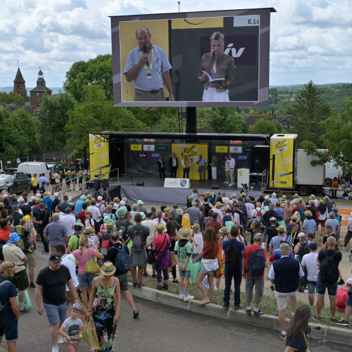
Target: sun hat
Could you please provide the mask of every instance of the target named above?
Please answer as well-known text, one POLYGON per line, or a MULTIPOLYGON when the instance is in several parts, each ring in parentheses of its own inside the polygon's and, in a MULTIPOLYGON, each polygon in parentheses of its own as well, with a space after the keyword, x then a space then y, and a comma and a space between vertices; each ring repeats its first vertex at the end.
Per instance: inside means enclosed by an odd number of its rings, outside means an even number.
POLYGON ((87 197, 84 195, 83 194, 80 198, 81 200, 85 200, 87 197))
POLYGON ((283 225, 281 225, 277 228, 276 229, 277 231, 281 233, 285 233, 286 231, 285 226, 283 225))
POLYGON ((2 273, 6 270, 15 271, 20 267, 17 266, 13 263, 9 261, 4 261, 0 266, 0 273, 2 273))
POLYGON ((103 219, 104 223, 107 223, 111 221, 111 218, 108 216, 104 216, 104 221, 103 219))
POLYGON ((324 200, 322 199, 320 199, 319 202, 320 204, 324 204, 324 200))
POLYGON ((102 196, 98 196, 97 199, 99 201, 101 201, 103 199, 102 196))
POLYGON ((105 262, 103 266, 101 268, 100 273, 104 276, 111 276, 115 273, 116 269, 116 267, 110 262, 105 262))
POLYGON ((112 229, 116 228, 115 224, 111 221, 106 224, 106 229, 109 230, 114 230, 112 229))
POLYGON ((256 217, 257 217, 257 211, 256 210, 252 210, 251 214, 251 218, 256 217))
POLYGON ((78 303, 74 303, 71 308, 72 309, 74 309, 80 311, 82 310, 82 306, 78 303))
POLYGON ((224 205, 222 203, 218 202, 215 204, 215 207, 221 207, 224 205))
POLYGON ((223 234, 228 234, 229 232, 227 228, 228 227, 220 227, 222 228, 218 231, 221 232, 223 234))
POLYGON ((191 227, 191 228, 195 228, 199 230, 200 229, 200 225, 198 223, 194 223, 191 227))
POLYGON ((160 223, 155 226, 155 230, 160 233, 161 233, 165 231, 165 226, 161 223, 160 223))
POLYGON ((120 201, 121 200, 117 197, 116 196, 113 200, 114 203, 119 203, 120 201))
POLYGON ((73 199, 72 198, 70 195, 68 198, 68 202, 69 202, 73 199))
POLYGON ((140 212, 141 216, 142 216, 142 220, 145 220, 146 216, 147 215, 143 212, 140 212))
POLYGON ((127 203, 124 201, 120 201, 119 205, 122 206, 123 206, 127 203))
POLYGON ((58 194, 60 193, 56 192, 52 195, 56 198, 60 195, 58 194))
POLYGON ((304 213, 306 217, 312 217, 312 212, 309 210, 305 211, 304 213))
POLYGON ((12 210, 14 210, 14 211, 19 209, 20 205, 19 207, 19 204, 16 204, 12 206, 12 210))
POLYGON ((299 218, 295 215, 294 215, 290 218, 294 221, 297 221, 298 219, 299 218))
POLYGON ((142 205, 145 203, 141 200, 138 200, 137 203, 138 205, 142 205))
POLYGON ((37 198, 40 198, 41 196, 40 192, 39 194, 38 192, 36 195, 37 198))
POLYGON ((94 231, 92 227, 90 226, 86 227, 84 230, 84 234, 89 234, 93 232, 94 231))
POLYGON ((18 200, 19 203, 25 202, 23 198, 21 196, 18 200))
POLYGON ((315 197, 312 193, 310 197, 313 201, 315 198, 315 197))
POLYGON ((47 192, 44 193, 44 198, 47 198, 51 195, 47 192))
POLYGON ((312 241, 309 245, 309 248, 313 250, 316 250, 317 248, 317 243, 313 242, 312 241))
POLYGON ((37 203, 35 204, 38 204, 42 202, 42 199, 41 198, 37 198, 35 202, 37 203))
POLYGON ((190 201, 194 199, 194 196, 190 195, 186 198, 188 198, 189 201, 190 199, 190 201))
POLYGON ((4 207, 4 203, 2 202, 0 202, 0 208, 4 207))
POLYGON ((112 210, 113 208, 113 206, 111 205, 107 205, 106 208, 108 210, 112 210))
POLYGON ((237 198, 237 195, 235 193, 230 196, 233 198, 237 198))
POLYGON ((186 227, 182 227, 179 231, 179 237, 182 239, 188 240, 192 235, 192 230, 190 228, 186 227))
POLYGON ((91 194, 90 194, 86 197, 91 200, 93 198, 91 194))
POLYGON ((270 199, 269 198, 269 196, 267 195, 263 198, 266 200, 270 199))
POLYGON ((304 237, 305 237, 305 233, 301 232, 300 232, 297 237, 299 238, 304 237))
POLYGON ((55 252, 56 253, 52 253, 49 258, 49 262, 50 260, 51 262, 56 263, 61 262, 61 258, 59 254, 55 252))

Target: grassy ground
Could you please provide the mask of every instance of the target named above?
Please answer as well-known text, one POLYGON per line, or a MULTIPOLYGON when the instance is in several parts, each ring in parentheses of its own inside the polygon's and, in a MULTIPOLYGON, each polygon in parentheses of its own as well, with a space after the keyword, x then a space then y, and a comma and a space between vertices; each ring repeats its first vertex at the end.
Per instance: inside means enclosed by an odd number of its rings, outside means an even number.
MULTIPOLYGON (((264 313, 271 315, 278 316, 278 312, 276 298, 270 297, 264 295, 260 304, 260 308, 266 312, 264 313)), ((330 316, 330 309, 323 307, 321 314, 322 322, 319 324, 337 327, 337 325, 329 322, 330 316)), ((197 300, 201 301, 203 299, 200 291, 194 283, 191 283, 189 289, 189 294, 193 296, 197 300)), ((217 304, 223 306, 223 299, 224 295, 223 290, 219 290, 214 292, 214 299, 212 303, 217 304)), ((156 279, 151 277, 151 274, 147 278, 143 276, 143 283, 148 287, 156 289, 157 283, 156 279)), ((172 279, 169 282, 169 288, 167 292, 177 295, 179 294, 179 286, 172 284, 172 279)), ((246 306, 245 299, 245 293, 241 293, 241 306, 244 307, 246 306)), ((288 304, 288 308, 286 311, 286 317, 291 319, 291 312, 289 302, 288 304)), ((337 312, 335 317, 339 320, 343 318, 343 314, 337 312)), ((316 309, 315 305, 311 307, 312 316, 316 314, 316 309)), ((297 299, 297 306, 302 305, 306 303, 297 299)), ((252 311, 254 308, 254 304, 252 304, 252 311)), ((132 282, 132 279, 130 275, 130 282, 132 282)), ((311 321, 317 323, 312 318, 311 321)), ((346 329, 352 329, 351 326, 346 329)), ((233 300, 233 292, 231 296, 233 300)), ((231 305, 231 299, 230 301, 230 307, 231 305)))

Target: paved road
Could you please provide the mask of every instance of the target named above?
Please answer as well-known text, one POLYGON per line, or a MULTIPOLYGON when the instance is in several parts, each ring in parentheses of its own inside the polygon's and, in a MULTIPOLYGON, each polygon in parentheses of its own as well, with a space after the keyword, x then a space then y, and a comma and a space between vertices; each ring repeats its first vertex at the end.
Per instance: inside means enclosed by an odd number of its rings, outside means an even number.
MULTIPOLYGON (((123 297, 121 309, 121 318, 118 324, 117 338, 114 351, 122 350, 135 352, 142 351, 178 352, 183 351, 203 351, 234 350, 270 352, 284 351, 285 347, 283 341, 279 339, 278 333, 270 330, 257 328, 185 311, 136 298, 137 307, 140 312, 140 319, 136 320, 132 319, 132 312, 127 302, 123 297)), ((33 305, 31 312, 20 317, 19 326, 20 331, 17 352, 50 352, 52 347, 49 332, 49 326, 46 316, 38 316, 35 308, 34 289, 30 293, 33 305)), ((313 351, 328 349, 332 351, 351 351, 345 346, 314 342, 312 347, 313 351)), ((37 264, 36 273, 47 264, 47 255, 42 254, 39 248, 36 254, 37 264)), ((82 343, 78 351, 88 351, 87 347, 82 343)), ((4 340, 0 347, 7 347, 4 340)), ((66 351, 63 344, 59 351, 66 351)))

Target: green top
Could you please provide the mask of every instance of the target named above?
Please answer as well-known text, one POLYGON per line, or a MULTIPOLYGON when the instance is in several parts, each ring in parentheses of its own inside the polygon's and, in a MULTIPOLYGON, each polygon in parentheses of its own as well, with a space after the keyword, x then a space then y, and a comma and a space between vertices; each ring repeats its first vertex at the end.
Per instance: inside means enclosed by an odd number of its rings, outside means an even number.
MULTIPOLYGON (((175 246, 175 250, 174 250, 177 255, 179 259, 180 264, 183 266, 186 261, 187 255, 188 253, 188 256, 191 256, 193 249, 191 242, 188 241, 184 247, 179 247, 179 241, 177 241, 175 246)), ((192 264, 191 258, 189 258, 185 271, 190 271, 191 269, 191 262, 192 264)))
MULTIPOLYGON (((76 234, 75 234, 71 236, 69 240, 69 245, 73 246, 72 247, 71 252, 72 252, 78 248, 78 238, 76 234)), ((83 235, 84 234, 80 234, 79 237, 82 237, 83 235)))

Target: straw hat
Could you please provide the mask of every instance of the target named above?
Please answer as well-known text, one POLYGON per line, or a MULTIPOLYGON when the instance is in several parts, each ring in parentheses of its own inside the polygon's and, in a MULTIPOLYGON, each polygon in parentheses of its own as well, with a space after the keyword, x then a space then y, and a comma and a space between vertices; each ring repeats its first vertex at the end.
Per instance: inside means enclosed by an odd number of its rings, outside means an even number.
POLYGON ((92 227, 90 226, 89 226, 85 228, 84 233, 85 234, 89 234, 93 232, 94 231, 92 227))
POLYGON ((194 198, 194 196, 190 195, 187 197, 189 201, 192 201, 194 198))
POLYGON ((221 207, 224 205, 222 203, 218 202, 215 204, 216 209, 217 207, 221 207))
POLYGON ((285 227, 283 226, 285 225, 281 225, 277 228, 276 229, 277 231, 281 233, 285 233, 286 231, 285 227))
POLYGON ((114 203, 119 203, 120 201, 121 200, 117 197, 116 196, 113 200, 114 203))
POLYGON ((304 213, 306 217, 312 217, 312 212, 309 210, 305 211, 304 213))
POLYGON ((112 230, 116 227, 114 223, 110 221, 110 223, 109 221, 106 225, 106 229, 108 230, 112 230))
POLYGON ((297 221, 298 219, 298 217, 294 215, 290 218, 294 221, 297 221))
POLYGON ((228 227, 223 227, 218 231, 223 234, 228 234, 229 232, 227 228, 228 227))
POLYGON ((155 228, 156 231, 160 233, 163 233, 165 230, 165 226, 161 223, 159 223, 155 228))
POLYGON ((114 275, 115 271, 116 271, 116 267, 110 262, 105 262, 103 266, 101 268, 100 273, 104 276, 110 276, 114 275))
POLYGON ((192 228, 198 229, 199 230, 200 229, 200 225, 198 223, 194 223, 191 227, 192 228))
POLYGON ((113 208, 113 206, 111 205, 107 205, 106 208, 108 210, 112 210, 113 208))
POLYGON ((237 198, 237 195, 235 193, 230 196, 233 198, 237 198))
POLYGON ((192 230, 190 228, 186 227, 182 227, 179 231, 179 236, 181 239, 185 239, 188 240, 192 235, 192 230))

